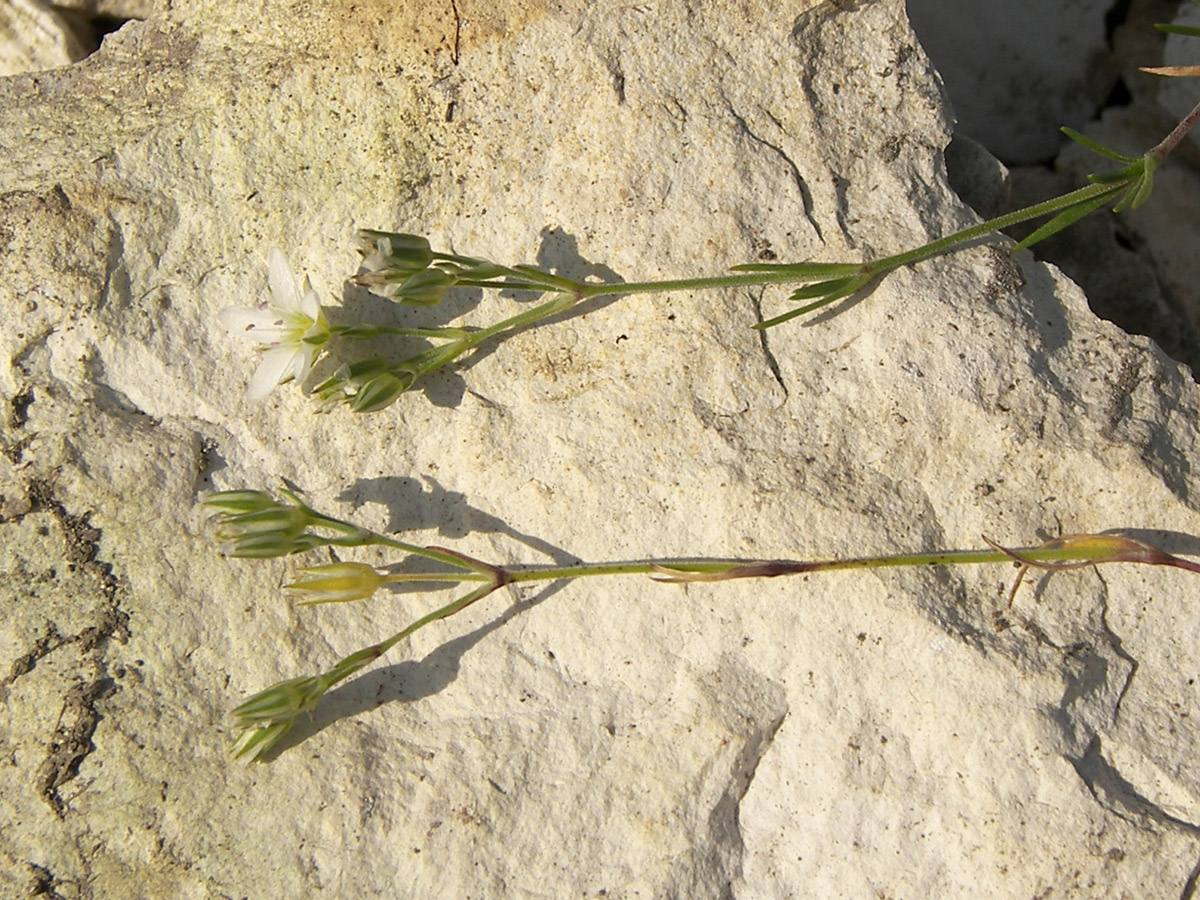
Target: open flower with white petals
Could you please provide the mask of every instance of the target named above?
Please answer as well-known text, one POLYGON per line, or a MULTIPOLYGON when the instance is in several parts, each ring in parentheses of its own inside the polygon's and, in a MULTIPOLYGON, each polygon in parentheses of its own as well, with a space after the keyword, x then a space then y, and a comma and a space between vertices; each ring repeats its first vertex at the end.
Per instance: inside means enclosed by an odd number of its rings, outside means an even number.
POLYGON ((330 329, 316 293, 306 277, 302 287, 298 285, 295 277, 282 253, 273 248, 268 255, 268 282, 271 300, 257 308, 227 308, 219 316, 221 323, 233 333, 255 342, 262 351, 262 360, 248 385, 247 399, 260 402, 277 385, 291 380, 302 381, 307 375, 317 354, 330 337, 330 329))

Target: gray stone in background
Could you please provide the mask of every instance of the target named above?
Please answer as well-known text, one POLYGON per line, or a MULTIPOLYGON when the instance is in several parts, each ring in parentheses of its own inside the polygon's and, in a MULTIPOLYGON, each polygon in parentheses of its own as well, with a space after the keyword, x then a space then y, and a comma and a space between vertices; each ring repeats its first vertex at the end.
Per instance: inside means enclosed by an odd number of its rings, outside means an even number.
MULTIPOLYGON (((0 526, 0 703, 0 893, 74 898, 342 896, 871 897, 1183 897, 1198 862, 1196 581, 1182 573, 1119 566, 1032 580, 1007 607, 1011 569, 926 570, 680 587, 631 578, 509 593, 419 634, 390 658, 334 692, 269 767, 231 765, 224 710, 274 680, 316 671, 429 609, 435 597, 397 592, 354 607, 296 609, 278 591, 294 565, 221 560, 194 505, 203 489, 300 483, 316 505, 416 540, 522 562, 683 555, 817 556, 1010 542, 1123 526, 1176 552, 1196 553, 1197 386, 1150 343, 1096 319, 1079 290, 1050 267, 987 245, 892 276, 870 297, 812 323, 757 334, 749 326, 787 308, 780 291, 637 296, 511 339, 375 417, 315 416, 294 385, 256 408, 241 399, 254 360, 217 325, 219 310, 263 296, 265 248, 278 245, 329 299, 334 320, 392 310, 348 285, 354 225, 416 229, 465 252, 635 278, 713 272, 771 250, 781 259, 845 259, 894 252, 973 221, 943 177, 949 125, 936 80, 897 2, 644 6, 354 2, 230 4, 190 0, 120 30, 80 66, 0 82, 1 315, 0 526)), ((466 296, 453 300, 472 323, 510 312, 512 300, 466 296)))
POLYGON ((1003 3, 963 3, 952 0, 908 0, 907 9, 913 27, 944 80, 951 99, 959 131, 982 144, 1008 166, 1043 161, 1053 156, 1062 142, 1056 126, 1081 127, 1093 117, 1116 82, 1117 70, 1105 34, 1107 6, 1094 0, 1009 0, 1003 3))
MULTIPOLYGON (((1195 105, 1196 79, 1190 78, 1167 78, 1162 81, 1158 95, 1159 103, 1170 114, 1180 119, 1187 115, 1195 105)), ((1200 55, 1197 50, 1198 41, 1196 37, 1174 34, 1166 36, 1163 53, 1162 66, 1195 66, 1200 55)), ((1182 3, 1176 15, 1169 20, 1175 25, 1192 27, 1200 26, 1200 7, 1190 3, 1182 3)), ((1194 145, 1197 140, 1194 132, 1188 135, 1194 145)))
MULTIPOLYGON (((998 182, 968 163, 978 155, 947 152, 950 177, 960 195, 983 215, 995 215, 1081 187, 1089 173, 1110 170, 1114 165, 1067 141, 1057 130, 1064 123, 1124 153, 1137 154, 1157 144, 1197 101, 1196 79, 1162 79, 1138 71, 1139 66, 1194 63, 1200 56, 1200 40, 1162 35, 1152 24, 1165 21, 1194 22, 1196 6, 1158 0, 1139 0, 1111 10, 1094 3, 1062 2, 1037 5, 1038 13, 1008 5, 970 5, 913 0, 908 4, 914 26, 943 77, 957 117, 956 145, 974 139, 1006 162, 1040 162, 1036 165, 1014 165, 1003 183, 1009 194, 1001 203, 994 200, 998 182), (1102 108, 1118 76, 1121 89, 1112 93, 1116 105, 1102 108), (1049 170, 1041 161, 1054 160, 1049 170)), ((1200 179, 1195 151, 1184 148, 1175 152, 1158 175, 1156 192, 1145 208, 1116 216, 1100 213, 1036 247, 1035 254, 1058 265, 1084 288, 1094 311, 1128 331, 1153 337, 1172 357, 1200 372, 1200 299, 1191 244, 1200 179)), ((1018 238, 1030 232, 1036 223, 1011 230, 1018 238)))
POLYGON ((84 58, 89 51, 84 39, 61 12, 36 0, 5 0, 0 5, 0 77, 64 66, 84 58))

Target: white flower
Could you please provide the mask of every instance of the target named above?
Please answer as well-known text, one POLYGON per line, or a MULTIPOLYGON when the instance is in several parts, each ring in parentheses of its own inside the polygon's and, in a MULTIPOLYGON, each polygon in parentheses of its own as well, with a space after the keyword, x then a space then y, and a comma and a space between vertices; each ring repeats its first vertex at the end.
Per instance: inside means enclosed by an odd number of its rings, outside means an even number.
POLYGON ((257 343, 263 351, 262 361, 248 384, 247 398, 255 402, 264 399, 275 386, 293 379, 300 382, 307 376, 315 357, 330 336, 329 326, 316 293, 306 276, 302 290, 282 253, 274 247, 268 255, 268 284, 272 300, 255 308, 227 308, 218 315, 221 323, 233 333, 257 343))

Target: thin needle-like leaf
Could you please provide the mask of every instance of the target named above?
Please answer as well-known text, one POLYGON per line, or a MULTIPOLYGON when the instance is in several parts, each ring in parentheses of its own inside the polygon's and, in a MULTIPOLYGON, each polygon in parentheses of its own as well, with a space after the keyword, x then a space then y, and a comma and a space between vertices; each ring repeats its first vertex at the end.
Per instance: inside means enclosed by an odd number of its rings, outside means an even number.
POLYGON ((1112 190, 1080 203, 1065 210, 1038 228, 1018 243, 1014 248, 1014 252, 1028 248, 1068 227, 1100 207, 1104 205, 1118 193, 1121 187, 1115 186, 1112 190))
POLYGON ((1064 126, 1059 129, 1069 138, 1098 154, 1114 160, 1126 163, 1135 163, 1140 157, 1129 156, 1119 153, 1109 148, 1071 128, 1064 126))
MULTIPOLYGON (((1154 27, 1162 32, 1170 34, 1176 34, 1186 36, 1200 37, 1200 27, 1192 26, 1170 24, 1156 23, 1154 27)), ((1148 71, 1146 68, 1141 71, 1148 71)))
POLYGON ((732 266, 730 271, 748 273, 767 273, 793 276, 796 280, 833 278, 855 274, 861 269, 860 265, 851 263, 800 263, 794 264, 772 263, 749 263, 732 266))

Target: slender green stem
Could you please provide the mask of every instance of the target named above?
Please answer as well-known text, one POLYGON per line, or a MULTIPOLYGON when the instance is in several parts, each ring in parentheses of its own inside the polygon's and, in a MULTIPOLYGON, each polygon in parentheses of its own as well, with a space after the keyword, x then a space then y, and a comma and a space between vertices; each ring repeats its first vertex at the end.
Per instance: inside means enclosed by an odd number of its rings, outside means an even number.
MULTIPOLYGON (((819 276, 833 278, 850 275, 876 275, 945 253, 963 243, 980 238, 1028 220, 1045 217, 1101 196, 1115 196, 1126 184, 1122 182, 1115 184, 1093 184, 1043 202, 993 218, 916 248, 862 264, 829 264, 819 276)), ((814 277, 799 277, 784 265, 778 272, 764 271, 717 276, 619 283, 587 284, 563 280, 563 289, 575 291, 579 300, 607 296, 646 293, 663 293, 677 291, 747 287, 812 282, 814 277)), ((478 286, 520 289, 528 284, 481 282, 478 286)), ((489 335, 508 327, 514 327, 509 319, 486 330, 489 335)), ((542 316, 536 316, 519 323, 524 324, 542 316)))
MULTIPOLYGON (((561 298, 473 333, 469 347, 501 331, 526 325, 566 308, 581 300, 607 296, 804 283, 849 276, 875 276, 943 254, 962 244, 1029 220, 1044 217, 1098 198, 1116 196, 1128 183, 1124 182, 1092 184, 1052 199, 990 219, 919 247, 861 264, 814 264, 815 274, 798 274, 793 267, 781 265, 778 271, 764 270, 715 276, 617 283, 595 284, 576 282, 538 271, 538 277, 553 278, 553 288, 573 294, 565 304, 561 298)), ((532 272, 521 268, 513 279, 498 282, 494 279, 460 280, 459 285, 512 290, 540 290, 551 285, 540 285, 528 280, 532 272)))
MULTIPOLYGON (((872 285, 878 278, 894 270, 950 252, 959 246, 1029 220, 1055 216, 1017 247, 1027 246, 1065 227, 1124 192, 1114 210, 1141 204, 1151 187, 1154 167, 1172 151, 1200 118, 1200 103, 1157 145, 1140 158, 1122 156, 1068 130, 1068 134, 1088 147, 1119 160, 1131 160, 1127 168, 1093 178, 1093 183, 1061 196, 992 218, 915 248, 864 263, 756 264, 740 266, 732 273, 717 276, 599 284, 574 281, 530 266, 503 266, 453 254, 433 253, 433 258, 462 268, 457 286, 501 290, 557 292, 555 299, 481 329, 465 333, 448 343, 421 353, 400 364, 410 381, 440 368, 494 335, 526 326, 568 309, 584 299, 621 295, 792 284, 808 285, 795 292, 792 299, 813 301, 758 325, 762 329, 813 311, 872 285)), ((344 327, 332 329, 332 333, 349 337, 368 337, 384 333, 431 338, 452 338, 447 329, 377 329, 344 327)))
MULTIPOLYGON (((469 572, 419 573, 398 573, 385 576, 383 580, 388 583, 489 581, 496 587, 503 585, 601 576, 648 575, 681 580, 720 580, 804 574, 827 571, 929 566, 988 564, 1014 562, 1018 559, 1050 565, 1106 561, 1092 545, 1077 545, 1006 550, 956 550, 819 560, 757 559, 671 559, 577 564, 561 566, 495 566, 475 560, 476 565, 469 572)), ((431 548, 422 548, 422 555, 464 568, 462 557, 431 548)))
POLYGON ((420 338, 441 339, 458 337, 461 329, 448 329, 434 328, 430 329, 414 328, 405 328, 385 326, 331 326, 329 336, 363 340, 386 336, 416 337, 420 338))
POLYGON ((756 559, 698 560, 676 559, 604 563, 582 563, 565 566, 507 567, 503 569, 507 583, 544 581, 595 576, 678 573, 704 575, 725 575, 736 573, 733 577, 770 577, 823 571, 901 567, 1000 563, 1014 561, 1013 553, 1038 563, 1056 563, 1098 559, 1095 547, 1043 547, 1015 550, 1010 553, 998 550, 956 550, 921 553, 891 554, 833 560, 768 560, 756 559))
POLYGON ((1129 182, 1120 182, 1115 184, 1092 184, 1052 199, 993 218, 922 246, 865 264, 864 272, 879 273, 915 263, 944 253, 963 243, 974 240, 1023 222, 1053 214, 1103 195, 1116 195, 1129 182))
POLYGON ((460 572, 404 573, 396 573, 385 575, 382 579, 383 583, 427 583, 442 582, 455 584, 470 581, 494 581, 494 576, 489 573, 470 571, 460 572))
MULTIPOLYGON (((1117 535, 1087 534, 1059 537, 1038 547, 1009 550, 986 540, 993 549, 894 554, 811 561, 781 560, 651 560, 624 562, 502 567, 438 547, 416 548, 420 555, 438 559, 464 571, 435 573, 400 573, 381 577, 384 582, 483 582, 466 594, 422 616, 384 640, 343 657, 334 667, 316 676, 281 682, 250 698, 233 710, 238 732, 234 747, 236 755, 259 760, 288 732, 297 716, 312 709, 328 689, 381 657, 396 644, 428 624, 451 616, 507 584, 596 576, 648 574, 669 582, 715 581, 780 576, 841 569, 1003 563, 1014 563, 1018 568, 1009 603, 1029 568, 1053 571, 1077 568, 1107 562, 1123 562, 1175 567, 1200 574, 1200 564, 1176 557, 1149 545, 1117 535)), ((224 500, 227 505, 251 505, 254 498, 243 493, 224 500)), ((410 545, 362 531, 388 545, 408 549, 410 545)))
POLYGON ((375 655, 381 655, 389 650, 397 643, 426 625, 452 615, 491 593, 498 587, 494 584, 486 584, 440 608, 435 610, 416 620, 401 630, 373 647, 379 652, 375 655))
POLYGON ((462 597, 421 617, 383 641, 359 650, 342 659, 330 670, 317 677, 318 686, 315 692, 318 697, 326 692, 331 687, 387 653, 394 645, 426 625, 443 618, 450 616, 491 593, 497 588, 495 584, 486 584, 462 597))
POLYGON ((1157 145, 1147 153, 1160 161, 1164 158, 1181 142, 1188 132, 1200 119, 1200 103, 1198 103, 1184 119, 1157 145))
POLYGON ((490 326, 471 332, 462 339, 465 344, 464 351, 473 348, 483 341, 501 332, 526 326, 542 319, 567 310, 579 302, 580 296, 576 294, 559 296, 547 302, 500 321, 490 326))
MULTIPOLYGON (((605 296, 632 294, 760 286, 811 281, 811 278, 799 278, 791 272, 762 272, 750 274, 734 274, 719 276, 639 282, 595 284, 586 284, 581 286, 580 294, 583 299, 605 296)), ((863 266, 858 264, 830 264, 831 274, 836 275, 839 268, 845 268, 850 274, 863 271, 863 266)))
MULTIPOLYGON (((375 532, 366 532, 367 536, 360 544, 386 547, 450 565, 460 570, 485 573, 490 577, 494 568, 483 562, 461 554, 435 547, 424 547, 406 543, 375 532)), ((457 573, 455 577, 461 580, 476 580, 457 573)), ((425 580, 446 580, 440 578, 434 579, 429 578, 425 580)))

